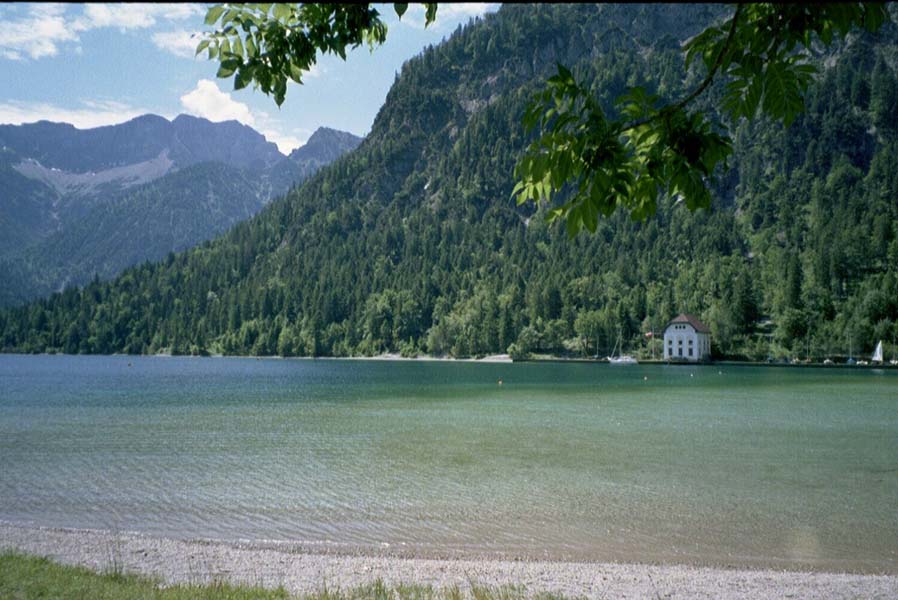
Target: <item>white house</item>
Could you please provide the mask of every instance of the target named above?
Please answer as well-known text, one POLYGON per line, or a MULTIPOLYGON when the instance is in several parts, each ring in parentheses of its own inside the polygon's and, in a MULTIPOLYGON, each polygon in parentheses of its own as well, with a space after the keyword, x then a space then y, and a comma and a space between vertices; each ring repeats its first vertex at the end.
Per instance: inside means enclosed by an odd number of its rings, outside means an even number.
POLYGON ((710 329, 695 316, 683 313, 679 315, 668 324, 664 332, 664 359, 674 361, 685 361, 696 362, 710 359, 710 329))

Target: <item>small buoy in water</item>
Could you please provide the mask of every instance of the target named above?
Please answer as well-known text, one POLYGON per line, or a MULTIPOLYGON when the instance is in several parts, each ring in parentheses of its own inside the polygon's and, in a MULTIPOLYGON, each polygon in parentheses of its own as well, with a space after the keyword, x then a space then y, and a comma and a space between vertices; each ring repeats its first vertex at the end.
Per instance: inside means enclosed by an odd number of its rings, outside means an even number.
POLYGON ((692 373, 690 373, 690 377, 694 377, 694 374, 692 373))
POLYGON ((643 377, 644 381, 647 381, 648 379, 648 377, 646 376, 643 377))
POLYGON ((718 371, 718 374, 721 375, 722 375, 722 371, 718 371))
POLYGON ((503 385, 503 380, 501 379, 499 379, 497 383, 498 383, 499 386, 503 385))

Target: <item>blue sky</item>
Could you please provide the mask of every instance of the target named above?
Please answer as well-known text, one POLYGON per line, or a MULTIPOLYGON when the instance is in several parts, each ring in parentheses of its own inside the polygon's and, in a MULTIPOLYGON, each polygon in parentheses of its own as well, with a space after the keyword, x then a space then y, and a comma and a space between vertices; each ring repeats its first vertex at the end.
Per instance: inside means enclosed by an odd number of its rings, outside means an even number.
POLYGON ((389 28, 387 42, 372 53, 365 46, 351 52, 345 62, 336 56, 320 56, 317 67, 304 78, 304 85, 290 83, 285 104, 279 109, 271 98, 250 88, 234 92, 232 80, 216 79, 216 63, 192 56, 197 40, 189 36, 202 30, 207 4, 44 4, 16 3, 0 5, 0 75, 4 89, 0 98, 0 123, 15 124, 45 120, 73 123, 79 129, 119 123, 148 112, 172 118, 183 112, 219 121, 235 119, 254 127, 286 153, 303 143, 318 126, 326 126, 366 135, 401 65, 429 44, 436 44, 469 19, 497 10, 498 4, 440 4, 436 22, 425 28, 422 6, 412 5, 400 21, 390 4, 377 6, 389 28))

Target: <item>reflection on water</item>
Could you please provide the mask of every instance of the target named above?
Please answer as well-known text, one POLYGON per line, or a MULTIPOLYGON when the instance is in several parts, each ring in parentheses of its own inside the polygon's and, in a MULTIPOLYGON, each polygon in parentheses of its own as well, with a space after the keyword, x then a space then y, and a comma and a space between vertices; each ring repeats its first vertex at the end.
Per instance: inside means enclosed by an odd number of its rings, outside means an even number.
POLYGON ((0 519, 42 525, 135 530, 164 536, 297 541, 313 544, 405 549, 410 552, 800 566, 898 572, 898 373, 804 369, 521 364, 106 357, 0 356, 0 519))

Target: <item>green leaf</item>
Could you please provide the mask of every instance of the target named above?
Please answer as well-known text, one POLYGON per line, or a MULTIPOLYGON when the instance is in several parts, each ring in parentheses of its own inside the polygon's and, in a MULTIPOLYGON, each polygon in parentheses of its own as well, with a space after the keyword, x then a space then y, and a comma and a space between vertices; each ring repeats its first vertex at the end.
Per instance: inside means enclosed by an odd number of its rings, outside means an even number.
POLYGON ((195 56, 199 54, 209 46, 210 42, 210 40, 206 39, 201 41, 197 47, 195 54, 195 56))
POLYGON ((590 205, 583 205, 581 209, 581 217, 586 229, 592 233, 595 233, 598 223, 598 214, 594 207, 590 205))
POLYGON ((216 74, 217 77, 222 78, 230 77, 236 70, 240 65, 240 61, 233 59, 226 59, 221 62, 221 65, 216 74))
POLYGON ((223 27, 236 18, 240 13, 240 11, 233 9, 228 9, 221 21, 220 25, 223 27))
POLYGON ((573 76, 570 70, 566 67, 560 63, 556 63, 558 71, 559 76, 561 77, 563 82, 573 82, 573 76))
POLYGON ((280 76, 274 83, 274 95, 276 104, 280 107, 283 103, 285 98, 286 92, 286 79, 280 76))
POLYGON ((239 35, 236 35, 233 41, 232 48, 233 54, 240 57, 242 59, 244 55, 244 48, 239 35))
POLYGON ((273 15, 277 21, 285 21, 293 14, 293 10, 289 4, 281 3, 275 3, 274 8, 273 15))
POLYGON ((408 3, 394 3, 394 8, 397 15, 400 19, 404 15, 408 8, 408 3))
POLYGON ((214 24, 226 9, 221 5, 215 5, 210 8, 207 12, 205 19, 205 24, 210 26, 214 24))
POLYGON ((568 236, 571 239, 575 237, 579 231, 581 227, 581 221, 580 216, 572 210, 568 212, 566 220, 566 228, 568 236))
POLYGON ((425 17, 425 26, 428 26, 435 20, 437 11, 437 3, 425 3, 426 14, 425 17))
POLYGON ((290 77, 295 83, 302 84, 302 77, 303 71, 297 64, 290 62, 290 77))
POLYGON ((789 126, 796 116, 803 108, 803 101, 801 95, 801 86, 798 78, 787 63, 783 61, 774 61, 769 64, 764 81, 764 98, 762 104, 763 110, 773 117, 782 119, 785 125, 789 126))
POLYGON ((253 69, 248 66, 242 66, 237 69, 234 85, 234 90, 239 90, 245 88, 253 79, 253 69))

